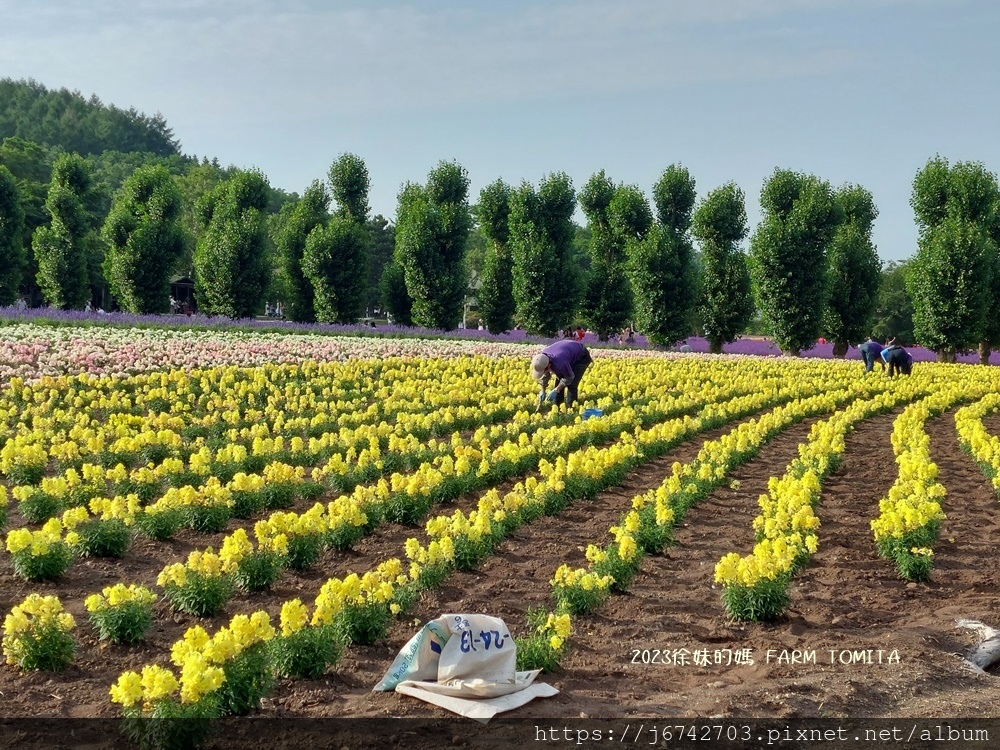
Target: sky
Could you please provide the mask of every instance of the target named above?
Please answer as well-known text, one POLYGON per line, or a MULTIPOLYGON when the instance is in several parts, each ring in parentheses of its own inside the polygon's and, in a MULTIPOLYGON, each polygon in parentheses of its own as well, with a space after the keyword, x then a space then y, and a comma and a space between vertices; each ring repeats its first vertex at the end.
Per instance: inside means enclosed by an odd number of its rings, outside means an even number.
POLYGON ((914 175, 931 157, 982 162, 992 172, 1000 171, 1000 65, 995 43, 1000 29, 1000 4, 992 0, 417 0, 92 0, 87 2, 0 0, 0 77, 34 79, 51 89, 67 88, 118 106, 164 115, 185 153, 264 171, 272 185, 299 194, 343 152, 362 156, 371 176, 371 211, 394 219, 399 189, 406 181, 423 182, 437 162, 455 160, 469 172, 471 201, 497 177, 515 185, 565 171, 579 190, 600 168, 615 182, 636 185, 647 195, 666 167, 679 162, 691 172, 700 196, 731 180, 744 189, 751 232, 758 221, 761 184, 777 168, 811 173, 837 186, 852 182, 870 190, 880 211, 873 237, 882 261, 908 259, 916 250, 917 232, 909 202, 914 175))

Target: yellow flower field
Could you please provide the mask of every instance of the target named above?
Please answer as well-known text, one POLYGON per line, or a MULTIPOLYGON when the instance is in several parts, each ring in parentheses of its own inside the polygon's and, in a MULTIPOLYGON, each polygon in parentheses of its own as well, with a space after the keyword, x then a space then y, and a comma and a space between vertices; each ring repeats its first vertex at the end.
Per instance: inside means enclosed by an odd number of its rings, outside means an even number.
MULTIPOLYGON (((268 712, 320 690, 331 714, 346 694, 345 715, 404 714, 400 697, 363 698, 419 623, 449 611, 499 614, 554 681, 570 686, 595 663, 651 644, 609 642, 626 618, 649 625, 688 599, 703 601, 698 617, 725 632, 740 620, 752 639, 766 640, 765 621, 786 618, 811 603, 799 591, 825 572, 827 545, 863 556, 872 579, 893 586, 900 575, 932 587, 953 543, 944 535, 964 492, 942 470, 928 432, 947 433, 988 488, 1000 481, 1000 455, 993 416, 1000 408, 1000 377, 991 368, 922 364, 906 379, 863 373, 859 362, 704 356, 603 356, 599 350, 582 386, 579 411, 535 410, 536 386, 528 375, 527 356, 396 357, 143 372, 139 374, 14 377, 0 393, 0 518, 3 522, 0 603, 10 625, 0 689, 42 677, 18 666, 30 606, 74 622, 73 693, 98 716, 201 716, 268 712), (103 648, 86 616, 134 601, 153 609, 136 643, 103 648), (853 435, 878 424, 869 444, 883 446, 876 468, 852 446, 853 435), (861 470, 872 495, 845 495, 827 489, 861 470), (829 537, 827 508, 854 503, 829 537), (687 536, 701 528, 714 531, 694 548, 687 536), (656 591, 666 604, 635 609, 656 591), (258 686, 261 695, 245 697, 240 681, 258 686), (682 577, 661 577, 668 560, 682 577), (582 420, 585 407, 604 412, 582 420)), ((53 698, 40 698, 25 711, 40 716, 53 710, 53 698)))

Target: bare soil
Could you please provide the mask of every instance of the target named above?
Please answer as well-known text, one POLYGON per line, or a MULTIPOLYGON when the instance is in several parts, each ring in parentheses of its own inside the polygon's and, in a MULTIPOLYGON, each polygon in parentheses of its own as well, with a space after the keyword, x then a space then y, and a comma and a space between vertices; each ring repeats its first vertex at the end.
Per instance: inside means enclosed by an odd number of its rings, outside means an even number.
MULTIPOLYGON (((876 551, 868 524, 897 474, 889 439, 894 414, 867 420, 848 436, 844 461, 825 483, 818 511, 822 524, 819 551, 794 580, 791 609, 774 624, 744 624, 727 621, 713 577, 715 563, 728 551, 749 551, 754 541, 751 522, 769 477, 782 475, 808 433, 809 423, 799 424, 770 442, 756 459, 732 473, 736 490, 727 484, 689 512, 666 554, 646 558, 628 594, 613 596, 595 615, 578 618, 561 671, 539 678, 561 690, 557 696, 529 703, 511 715, 524 718, 739 717, 1000 717, 1000 683, 994 675, 973 673, 961 658, 977 641, 974 633, 955 624, 962 617, 1000 627, 997 497, 977 466, 959 447, 951 413, 928 422, 932 453, 947 493, 945 522, 930 583, 905 583, 876 551), (752 663, 727 663, 734 651, 752 657, 752 663), (709 664, 694 664, 695 652, 707 653, 709 664)), ((620 486, 520 530, 475 572, 454 574, 440 589, 424 594, 405 621, 395 622, 386 642, 370 647, 351 646, 336 669, 316 681, 280 681, 261 709, 261 717, 392 717, 445 718, 447 712, 402 695, 370 692, 398 651, 423 622, 445 613, 482 612, 502 617, 515 634, 524 631, 527 608, 551 604, 549 579, 559 563, 583 564, 586 544, 607 542, 608 528, 628 509, 633 495, 660 484, 673 462, 691 460, 704 440, 721 434, 721 429, 682 446, 630 475, 620 486)), ((170 646, 198 619, 172 613, 162 601, 148 642, 136 647, 104 646, 96 640, 82 607, 85 596, 119 580, 152 584, 163 565, 222 538, 186 532, 167 544, 138 539, 123 560, 79 560, 59 581, 37 586, 14 577, 7 557, 0 565, 0 610, 6 612, 32 590, 58 595, 77 618, 78 655, 66 672, 19 674, 12 666, 0 667, 0 717, 115 717, 118 711, 108 700, 108 689, 122 671, 165 660, 170 646)), ((315 569, 302 575, 289 571, 269 594, 237 597, 218 618, 200 621, 211 632, 237 613, 265 609, 276 619, 281 602, 296 596, 311 600, 323 580, 397 554, 412 529, 388 527, 346 554, 329 553, 315 569)), ((996 433, 1000 423, 995 417, 987 425, 996 433)))

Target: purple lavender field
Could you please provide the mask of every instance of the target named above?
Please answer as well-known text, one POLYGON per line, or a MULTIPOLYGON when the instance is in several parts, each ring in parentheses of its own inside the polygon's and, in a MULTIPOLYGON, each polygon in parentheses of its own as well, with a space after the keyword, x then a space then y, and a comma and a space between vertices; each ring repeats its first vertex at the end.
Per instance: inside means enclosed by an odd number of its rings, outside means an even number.
MULTIPOLYGON (((758 339, 745 338, 724 346, 724 353, 764 356, 780 356, 780 350, 770 341, 764 338, 758 339)), ((833 359, 833 344, 828 342, 823 344, 817 344, 801 353, 803 357, 833 359)), ((919 346, 907 347, 915 362, 929 362, 937 360, 935 353, 919 346)), ((709 352, 709 346, 706 339, 699 337, 692 337, 686 340, 694 352, 709 352)), ((967 354, 957 356, 956 362, 979 364, 979 355, 975 351, 967 354)), ((845 358, 861 361, 860 352, 856 346, 851 346, 848 351, 845 358)), ((990 365, 1000 364, 1000 352, 994 351, 990 358, 990 365)))

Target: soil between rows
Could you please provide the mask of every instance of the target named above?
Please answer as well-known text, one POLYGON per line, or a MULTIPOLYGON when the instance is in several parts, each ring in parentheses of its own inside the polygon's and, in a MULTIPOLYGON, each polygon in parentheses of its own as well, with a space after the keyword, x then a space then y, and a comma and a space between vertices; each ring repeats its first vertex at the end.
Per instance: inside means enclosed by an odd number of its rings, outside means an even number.
MULTIPOLYGON (((932 454, 949 495, 932 581, 920 585, 904 583, 874 549, 868 524, 897 473, 889 439, 894 414, 867 420, 847 436, 844 462, 825 484, 820 503, 820 549, 792 585, 792 609, 775 624, 728 623, 712 578, 716 561, 728 551, 748 551, 754 542, 750 523, 769 476, 780 476, 808 433, 809 422, 797 425, 770 442, 755 460, 733 472, 738 490, 725 485, 689 512, 677 533, 677 544, 661 556, 647 557, 628 594, 613 597, 594 616, 579 618, 561 671, 539 678, 559 688, 561 694, 517 709, 512 716, 532 718, 563 717, 997 717, 1000 682, 990 675, 975 674, 958 658, 974 644, 973 632, 955 627, 956 618, 969 618, 1000 627, 1000 605, 996 597, 1000 563, 993 553, 998 526, 997 499, 978 467, 959 448, 952 414, 928 422, 932 454), (643 656, 677 649, 719 651, 751 648, 754 664, 643 664, 643 656), (795 652, 815 655, 815 663, 786 663, 795 652), (855 662, 854 651, 869 657, 855 662)), ((703 442, 732 427, 705 434, 631 474, 621 486, 518 531, 479 571, 457 574, 418 602, 409 621, 394 623, 387 644, 349 648, 337 670, 316 681, 280 681, 260 712, 263 717, 448 717, 448 713, 408 697, 370 692, 397 652, 423 621, 448 612, 482 612, 502 616, 515 633, 523 629, 526 608, 548 604, 549 579, 558 563, 581 564, 586 543, 601 543, 635 494, 659 484, 673 461, 691 460, 703 442)), ((0 668, 0 716, 109 717, 118 714, 106 691, 121 671, 158 660, 192 621, 161 606, 148 644, 130 649, 101 645, 93 639, 81 605, 85 595, 119 579, 154 581, 165 553, 173 560, 206 543, 203 536, 191 534, 169 543, 168 554, 160 545, 138 539, 124 561, 80 560, 60 582, 38 586, 16 579, 7 565, 0 569, 0 603, 6 611, 32 589, 60 595, 79 621, 77 662, 64 673, 19 675, 10 667, 0 668)), ((269 595, 233 600, 225 615, 204 623, 209 630, 225 623, 233 612, 274 607, 294 595, 311 599, 324 579, 374 553, 362 545, 358 552, 326 561, 332 564, 306 574, 287 574, 269 595)), ((996 434, 1000 419, 990 418, 986 425, 996 434)))

